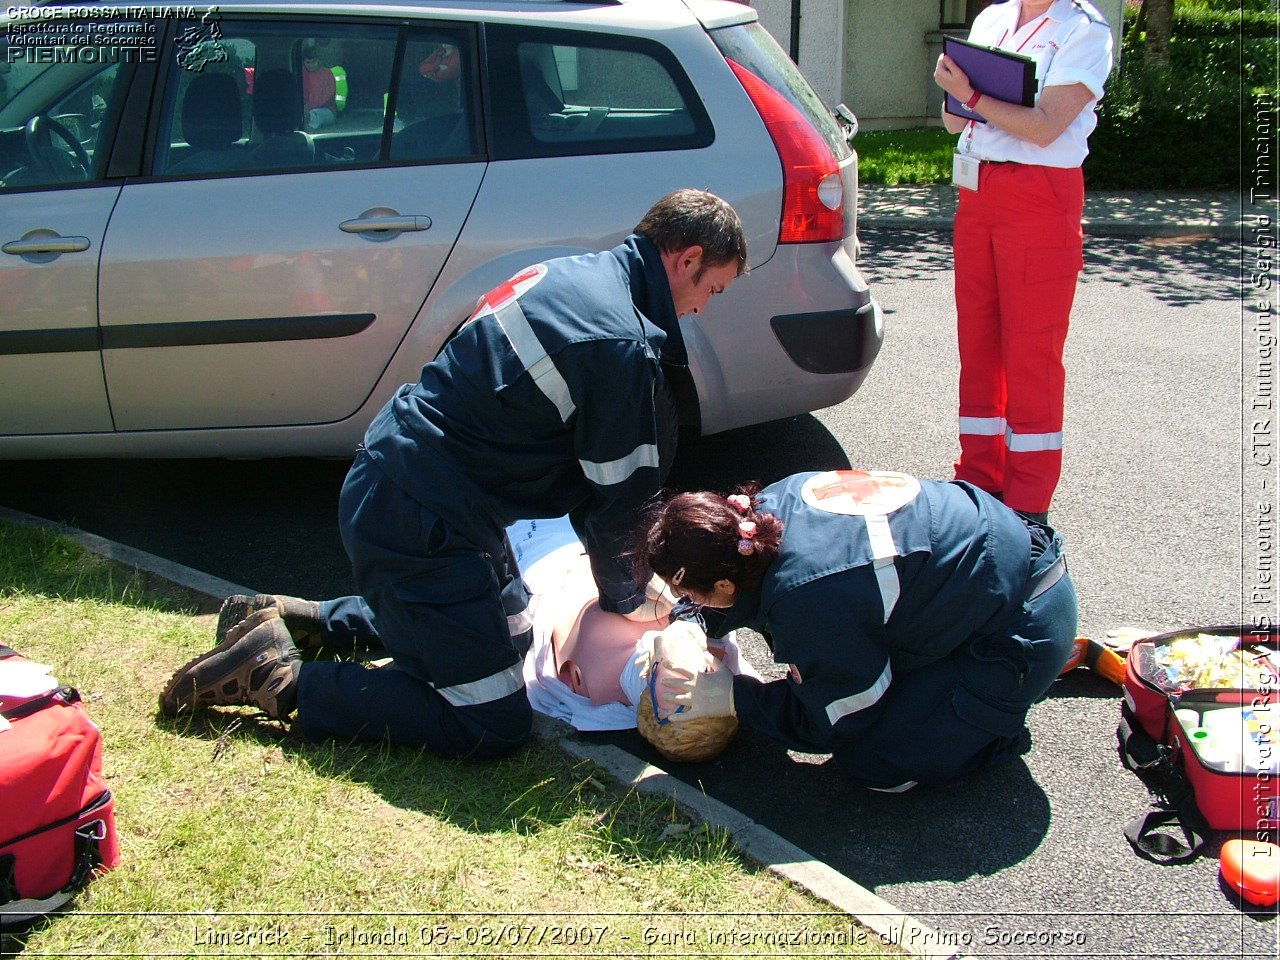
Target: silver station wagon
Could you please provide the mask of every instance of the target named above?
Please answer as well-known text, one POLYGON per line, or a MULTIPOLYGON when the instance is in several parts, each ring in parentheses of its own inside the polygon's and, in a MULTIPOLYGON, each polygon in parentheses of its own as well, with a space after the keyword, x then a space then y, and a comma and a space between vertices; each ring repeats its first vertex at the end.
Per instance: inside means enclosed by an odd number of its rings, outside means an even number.
POLYGON ((836 119, 746 5, 718 0, 637 0, 633 2, 315 0, 155 7, 110 4, 7 8, 0 62, 0 458, 87 456, 348 456, 395 387, 415 379, 488 291, 532 263, 618 244, 655 200, 679 186, 709 189, 730 201, 743 217, 750 245, 750 271, 699 315, 683 319, 689 366, 667 371, 683 424, 706 434, 813 410, 848 399, 866 378, 882 341, 882 316, 855 264, 857 167, 850 127, 836 119))

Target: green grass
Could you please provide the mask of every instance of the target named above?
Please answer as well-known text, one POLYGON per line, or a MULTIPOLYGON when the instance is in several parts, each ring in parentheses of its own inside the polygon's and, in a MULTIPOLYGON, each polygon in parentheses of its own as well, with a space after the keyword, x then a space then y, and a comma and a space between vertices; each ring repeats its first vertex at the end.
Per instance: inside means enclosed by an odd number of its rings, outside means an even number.
MULTIPOLYGON (((553 745, 536 742, 509 758, 487 764, 447 761, 410 749, 340 743, 308 744, 249 710, 213 711, 173 722, 156 716, 156 695, 173 669, 211 643, 213 616, 195 611, 201 599, 145 578, 44 532, 0 523, 0 641, 55 667, 59 680, 78 687, 103 734, 106 778, 116 797, 122 862, 89 885, 70 910, 0 942, 0 953, 41 957, 315 955, 489 956, 742 955, 741 945, 707 946, 705 930, 800 931, 817 938, 802 949, 808 957, 884 952, 876 937, 833 909, 739 858, 725 832, 689 822, 670 801, 623 790, 590 764, 572 761, 553 745), (274 931, 288 942, 249 941, 274 931)), ((796 955, 796 948, 754 943, 752 956, 796 955)))
POLYGON ((901 130, 859 132, 853 143, 859 157, 859 178, 861 182, 890 185, 950 183, 956 136, 948 133, 942 127, 921 127, 901 130))

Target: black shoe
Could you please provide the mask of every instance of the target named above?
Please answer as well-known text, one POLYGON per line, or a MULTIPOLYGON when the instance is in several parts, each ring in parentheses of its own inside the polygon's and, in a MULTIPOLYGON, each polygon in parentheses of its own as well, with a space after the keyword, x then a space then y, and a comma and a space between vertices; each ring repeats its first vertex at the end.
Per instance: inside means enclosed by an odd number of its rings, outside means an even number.
POLYGON ((222 644, 231 630, 254 614, 262 610, 274 608, 280 614, 295 644, 302 649, 322 647, 323 639, 318 602, 285 596, 259 594, 254 596, 244 595, 232 595, 223 601, 215 630, 215 639, 218 644, 222 644))
POLYGON ((284 720, 296 706, 296 687, 301 664, 300 654, 275 606, 256 612, 231 629, 218 647, 191 660, 176 672, 160 696, 160 709, 167 717, 210 706, 254 705, 274 719, 284 720))

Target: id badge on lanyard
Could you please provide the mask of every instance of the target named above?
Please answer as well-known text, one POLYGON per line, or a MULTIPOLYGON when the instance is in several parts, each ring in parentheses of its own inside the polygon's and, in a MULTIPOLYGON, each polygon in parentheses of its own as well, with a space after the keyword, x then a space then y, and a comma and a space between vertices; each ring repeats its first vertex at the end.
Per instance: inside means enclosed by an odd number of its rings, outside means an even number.
POLYGON ((979 172, 980 162, 977 158, 957 152, 953 156, 953 167, 952 182, 956 186, 975 191, 979 189, 979 172))
MULTIPOLYGON (((979 190, 979 177, 980 161, 976 158, 956 151, 953 156, 953 163, 952 182, 956 186, 975 191, 979 190)), ((1015 52, 1020 52, 1047 22, 1047 18, 1041 20, 1030 34, 1024 39, 1015 52)), ((974 121, 970 120, 967 127, 966 134, 972 139, 974 125, 974 121)), ((1001 49, 1008 33, 1008 29, 995 46, 1001 49)))

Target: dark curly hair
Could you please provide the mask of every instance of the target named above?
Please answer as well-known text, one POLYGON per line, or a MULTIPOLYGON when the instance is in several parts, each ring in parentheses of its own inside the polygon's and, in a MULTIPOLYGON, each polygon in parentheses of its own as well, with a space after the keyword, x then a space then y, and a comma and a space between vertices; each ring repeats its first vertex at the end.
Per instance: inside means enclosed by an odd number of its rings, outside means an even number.
POLYGON ((774 515, 757 510, 758 483, 739 487, 731 497, 713 492, 680 493, 650 508, 641 523, 630 554, 639 570, 650 570, 672 585, 676 592, 691 589, 700 593, 711 593, 717 580, 728 579, 740 590, 758 591, 765 572, 779 552, 784 523, 774 515), (741 526, 744 522, 755 523, 754 536, 744 537, 741 526))

